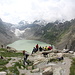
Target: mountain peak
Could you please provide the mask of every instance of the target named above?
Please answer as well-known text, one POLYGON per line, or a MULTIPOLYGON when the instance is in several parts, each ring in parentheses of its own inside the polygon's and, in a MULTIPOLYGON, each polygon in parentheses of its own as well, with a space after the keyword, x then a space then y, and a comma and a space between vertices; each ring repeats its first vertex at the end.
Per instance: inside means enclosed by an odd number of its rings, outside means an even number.
POLYGON ((20 25, 27 25, 29 23, 27 21, 23 20, 18 23, 20 25))
POLYGON ((46 25, 48 23, 44 20, 36 20, 32 23, 35 24, 42 25, 46 25))

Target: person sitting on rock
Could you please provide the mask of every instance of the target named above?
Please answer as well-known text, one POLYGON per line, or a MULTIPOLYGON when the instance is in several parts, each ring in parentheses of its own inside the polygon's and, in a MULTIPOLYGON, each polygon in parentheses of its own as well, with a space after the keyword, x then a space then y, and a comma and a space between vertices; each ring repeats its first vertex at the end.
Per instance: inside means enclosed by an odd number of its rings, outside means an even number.
POLYGON ((46 47, 45 45, 45 51, 49 50, 48 49, 47 45, 46 47))
POLYGON ((42 51, 42 47, 40 45, 39 50, 40 51, 42 51))
POLYGON ((37 52, 37 50, 34 46, 32 53, 32 54, 37 52))

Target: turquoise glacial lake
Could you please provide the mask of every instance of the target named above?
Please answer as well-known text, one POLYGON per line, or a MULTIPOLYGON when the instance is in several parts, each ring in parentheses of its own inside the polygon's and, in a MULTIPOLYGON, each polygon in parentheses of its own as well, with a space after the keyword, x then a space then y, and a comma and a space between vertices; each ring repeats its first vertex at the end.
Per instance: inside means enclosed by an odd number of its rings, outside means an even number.
POLYGON ((32 52, 33 48, 33 47, 37 46, 35 45, 37 44, 42 47, 49 46, 51 45, 49 44, 47 44, 47 43, 34 40, 17 40, 19 41, 15 41, 14 43, 7 45, 14 48, 17 50, 25 50, 30 53, 32 52))

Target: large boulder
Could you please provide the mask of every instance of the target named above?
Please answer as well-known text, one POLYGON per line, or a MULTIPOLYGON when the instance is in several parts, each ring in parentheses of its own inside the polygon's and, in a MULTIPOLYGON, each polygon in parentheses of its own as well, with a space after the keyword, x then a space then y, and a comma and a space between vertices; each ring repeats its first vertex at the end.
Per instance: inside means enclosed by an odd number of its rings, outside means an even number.
POLYGON ((0 75, 6 75, 6 72, 2 71, 1 73, 0 71, 0 75))
POLYGON ((7 46, 7 51, 10 52, 16 52, 18 51, 14 48, 7 46))

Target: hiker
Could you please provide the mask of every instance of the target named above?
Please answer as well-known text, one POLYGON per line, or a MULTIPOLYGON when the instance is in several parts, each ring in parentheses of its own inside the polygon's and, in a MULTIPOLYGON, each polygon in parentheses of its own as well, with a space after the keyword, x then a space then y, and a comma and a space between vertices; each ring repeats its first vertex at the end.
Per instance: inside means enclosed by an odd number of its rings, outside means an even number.
POLYGON ((40 45, 39 50, 40 51, 42 51, 42 47, 40 45))
POLYGON ((49 45, 48 50, 51 50, 52 48, 52 46, 50 46, 49 45))
POLYGON ((36 48, 38 52, 38 50, 39 47, 37 43, 36 48))
POLYGON ((23 64, 25 65, 26 62, 28 65, 27 60, 27 59, 29 55, 29 52, 28 54, 25 50, 23 51, 24 59, 23 64))
POLYGON ((37 50, 34 46, 32 53, 32 54, 37 52, 37 50))
POLYGON ((3 56, 0 56, 0 59, 3 59, 3 56))
POLYGON ((49 45, 48 50, 51 50, 51 47, 49 45))
POLYGON ((3 45, 1 45, 1 48, 3 48, 3 45))
POLYGON ((48 49, 47 45, 46 47, 45 45, 45 51, 49 50, 48 49))

